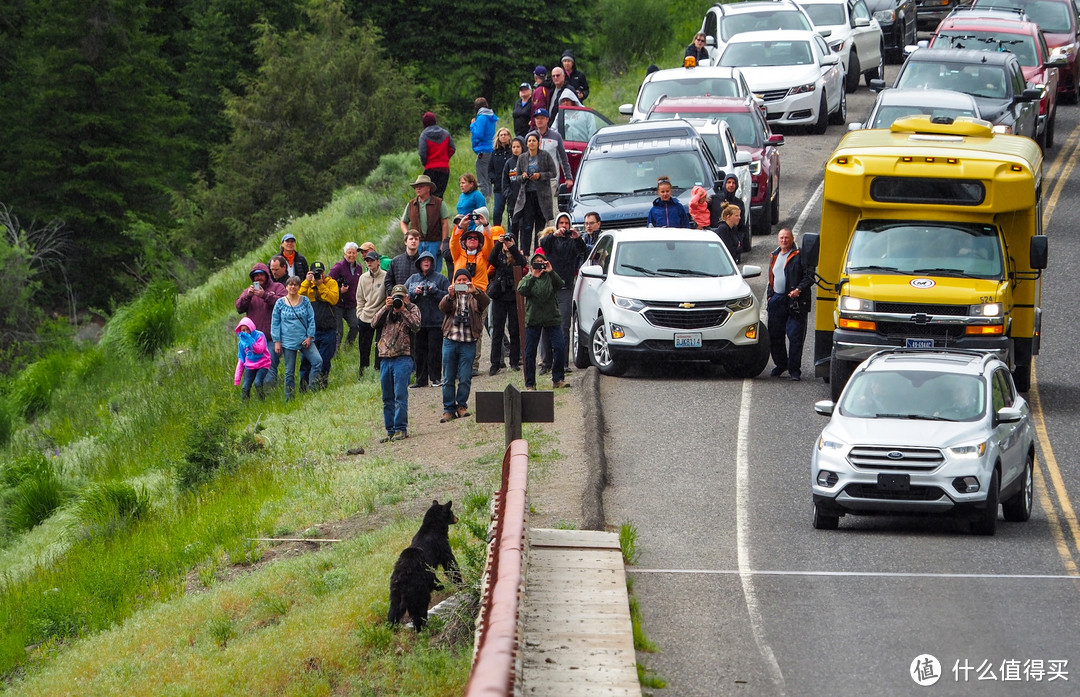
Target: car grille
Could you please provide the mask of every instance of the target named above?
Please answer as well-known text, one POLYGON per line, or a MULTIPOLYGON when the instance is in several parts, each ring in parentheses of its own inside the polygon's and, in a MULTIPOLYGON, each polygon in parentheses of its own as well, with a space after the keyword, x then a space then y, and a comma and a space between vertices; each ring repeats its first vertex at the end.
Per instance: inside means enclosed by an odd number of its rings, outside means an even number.
POLYGON ((883 490, 872 484, 857 484, 853 483, 847 485, 844 490, 850 497, 864 499, 918 501, 934 501, 943 498, 944 492, 937 486, 912 486, 906 491, 883 490))
POLYGON ((941 316, 966 316, 968 312, 968 306, 934 305, 910 303, 899 303, 877 302, 875 306, 875 311, 885 313, 908 314, 921 314, 941 316))
POLYGON ((699 329, 715 327, 723 325, 731 313, 726 309, 683 310, 651 309, 645 311, 644 316, 653 326, 677 329, 699 329))
POLYGON ((790 90, 786 88, 784 89, 766 91, 759 93, 761 97, 765 102, 776 101, 785 98, 790 90))
POLYGON ((852 466, 862 469, 877 470, 925 472, 933 471, 944 462, 944 458, 940 450, 932 448, 913 448, 878 446, 857 446, 852 448, 848 455, 848 459, 852 466), (894 459, 888 457, 888 453, 900 453, 904 457, 894 459))
POLYGON ((618 229, 640 227, 647 227, 647 217, 642 217, 640 218, 624 218, 610 221, 606 219, 604 221, 604 229, 618 229))
POLYGON ((923 324, 896 322, 877 322, 877 331, 889 338, 931 338, 946 341, 957 338, 966 334, 962 325, 923 324))

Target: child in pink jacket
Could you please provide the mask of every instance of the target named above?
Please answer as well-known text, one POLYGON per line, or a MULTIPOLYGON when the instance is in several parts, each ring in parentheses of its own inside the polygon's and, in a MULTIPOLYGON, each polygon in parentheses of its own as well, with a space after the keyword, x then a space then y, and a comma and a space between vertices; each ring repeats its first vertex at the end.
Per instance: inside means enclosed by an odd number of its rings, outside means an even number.
POLYGON ((238 340, 238 358, 233 383, 241 386, 243 402, 249 399, 251 387, 255 386, 257 396, 261 399, 265 397, 263 387, 268 375, 271 359, 265 335, 257 329, 251 319, 244 317, 239 322, 235 329, 238 340))
POLYGON ((708 229, 710 221, 710 213, 708 207, 709 196, 705 188, 699 185, 695 185, 691 190, 691 200, 688 207, 690 216, 696 224, 698 229, 708 229))

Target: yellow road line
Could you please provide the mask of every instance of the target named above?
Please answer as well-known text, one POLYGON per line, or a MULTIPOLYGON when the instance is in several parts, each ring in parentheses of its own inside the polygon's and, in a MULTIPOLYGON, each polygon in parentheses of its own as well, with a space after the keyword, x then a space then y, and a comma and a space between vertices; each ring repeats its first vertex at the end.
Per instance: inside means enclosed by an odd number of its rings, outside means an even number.
POLYGON ((1042 507, 1046 513, 1051 532, 1054 538, 1059 556, 1063 560, 1067 575, 1078 575, 1078 568, 1072 557, 1067 541, 1062 531, 1061 525, 1056 511, 1053 507, 1052 501, 1045 485, 1041 467, 1036 467, 1034 471, 1034 483, 1036 494, 1042 507))
MULTIPOLYGON (((1033 358, 1031 389, 1029 393, 1029 400, 1034 423, 1039 442, 1039 448, 1043 455, 1041 459, 1042 467, 1046 468, 1049 478, 1061 509, 1061 516, 1067 528, 1078 551, 1080 551, 1080 525, 1068 494, 1048 435, 1041 405, 1041 399, 1038 392, 1033 358)), ((1049 505, 1052 509, 1052 500, 1049 505)), ((1073 562, 1070 556, 1069 562, 1073 562)))
POLYGON ((1055 178, 1053 189, 1044 209, 1044 228, 1051 218, 1054 209, 1075 164, 1075 152, 1080 141, 1080 125, 1078 125, 1069 136, 1064 146, 1058 149, 1057 154, 1045 172, 1046 178, 1055 178))

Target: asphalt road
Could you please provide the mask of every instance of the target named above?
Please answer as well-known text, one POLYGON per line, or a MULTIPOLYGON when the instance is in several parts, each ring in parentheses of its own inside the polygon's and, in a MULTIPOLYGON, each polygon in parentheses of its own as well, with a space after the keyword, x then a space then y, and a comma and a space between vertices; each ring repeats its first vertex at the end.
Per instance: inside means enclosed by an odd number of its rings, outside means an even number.
MULTIPOLYGON (((704 364, 643 366, 620 378, 601 378, 610 478, 604 501, 608 526, 634 522, 642 557, 630 574, 643 609, 646 632, 661 650, 640 658, 669 684, 661 695, 849 696, 950 695, 1079 695, 1080 685, 1080 528, 1075 511, 1080 509, 1077 412, 1080 407, 1080 381, 1070 359, 1080 339, 1076 324, 1080 260, 1073 223, 1080 217, 1079 176, 1073 170, 1080 144, 1080 106, 1062 106, 1057 117, 1057 147, 1047 151, 1044 219, 1051 255, 1043 286, 1044 335, 1030 398, 1041 426, 1035 511, 1027 524, 1000 523, 996 537, 975 537, 948 520, 847 516, 837 532, 812 529, 809 454, 825 420, 812 412, 812 402, 829 397, 825 383, 812 379, 812 342, 804 353, 804 382, 762 377, 745 381, 728 378, 721 369, 704 364), (908 672, 920 654, 933 654, 941 665, 941 679, 930 688, 917 685, 908 672), (1051 661, 1067 661, 1065 678, 1049 679, 1051 661)), ((820 183, 824 161, 845 131, 832 125, 823 137, 791 131, 782 150, 781 225, 801 224, 795 233, 818 230, 820 205, 807 205, 820 183)), ((864 118, 874 97, 864 86, 849 98, 849 122, 864 118)), ((764 266, 775 241, 756 237, 754 250, 742 261, 764 266)), ((762 294, 765 279, 750 282, 762 294)))

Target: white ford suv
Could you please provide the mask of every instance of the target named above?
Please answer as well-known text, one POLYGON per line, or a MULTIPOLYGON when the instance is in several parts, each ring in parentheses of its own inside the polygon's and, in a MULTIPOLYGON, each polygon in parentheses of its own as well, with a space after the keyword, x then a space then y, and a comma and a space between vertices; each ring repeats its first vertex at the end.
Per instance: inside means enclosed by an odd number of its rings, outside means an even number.
POLYGON ((879 514, 918 513, 949 514, 966 518, 975 534, 992 535, 996 529, 999 503, 1007 521, 1024 522, 1031 515, 1033 492, 1034 430, 1028 405, 1017 392, 1008 366, 990 353, 953 349, 896 349, 877 352, 858 367, 836 402, 816 402, 814 411, 831 417, 813 451, 811 473, 815 529, 836 529, 840 517, 848 513, 879 514))
POLYGON ((580 271, 574 290, 570 342, 571 355, 578 369, 593 364, 603 375, 621 375, 636 359, 659 358, 670 360, 709 360, 720 365, 735 378, 756 377, 765 367, 769 358, 768 336, 760 320, 758 301, 744 278, 760 276, 760 267, 745 265, 740 273, 721 239, 710 230, 659 228, 630 228, 604 231, 594 245, 589 258, 580 271))

